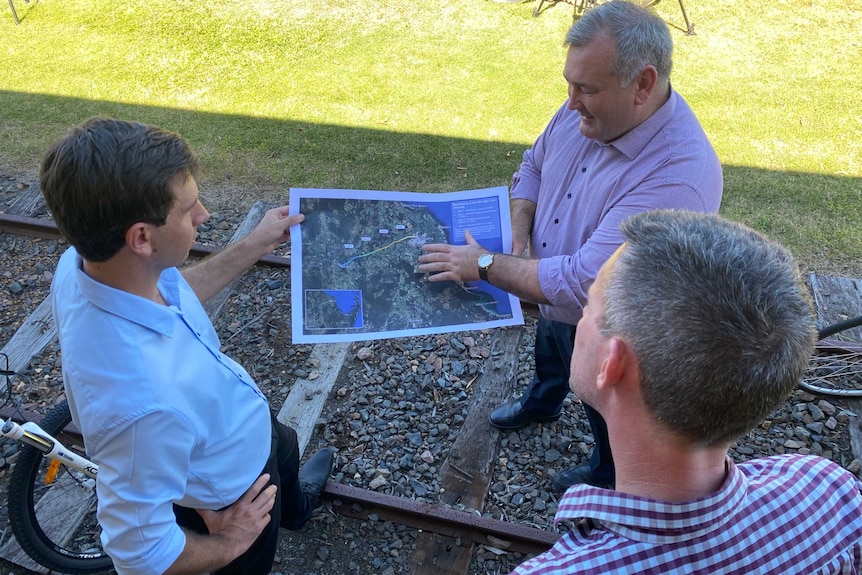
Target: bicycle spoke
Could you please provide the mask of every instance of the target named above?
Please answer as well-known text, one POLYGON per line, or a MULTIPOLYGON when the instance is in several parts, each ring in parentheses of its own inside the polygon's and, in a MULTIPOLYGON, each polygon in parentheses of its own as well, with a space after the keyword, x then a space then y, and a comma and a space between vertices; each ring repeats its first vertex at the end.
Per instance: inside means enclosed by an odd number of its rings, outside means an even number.
POLYGON ((862 352, 855 350, 843 350, 836 348, 820 349, 812 359, 810 369, 801 382, 801 387, 817 393, 840 396, 862 396, 862 352))

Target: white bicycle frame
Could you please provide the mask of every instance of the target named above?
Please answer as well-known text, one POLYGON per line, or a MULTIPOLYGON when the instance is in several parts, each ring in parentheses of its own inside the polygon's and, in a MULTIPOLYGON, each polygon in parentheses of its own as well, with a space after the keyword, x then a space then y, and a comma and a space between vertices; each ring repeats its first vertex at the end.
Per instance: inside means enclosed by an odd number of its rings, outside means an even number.
POLYGON ((67 448, 59 441, 47 433, 38 425, 32 422, 27 422, 19 424, 11 420, 4 420, 0 417, 0 435, 28 444, 42 451, 44 456, 83 473, 89 477, 95 479, 98 473, 98 465, 78 455, 67 448))

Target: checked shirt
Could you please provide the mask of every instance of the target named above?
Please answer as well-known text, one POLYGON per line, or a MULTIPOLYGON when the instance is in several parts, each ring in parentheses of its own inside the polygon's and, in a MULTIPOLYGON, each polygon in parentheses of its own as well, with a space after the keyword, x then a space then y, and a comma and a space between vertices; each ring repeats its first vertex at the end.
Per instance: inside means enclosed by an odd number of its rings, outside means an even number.
POLYGON ((576 527, 564 534, 551 550, 521 564, 512 575, 543 575, 664 573, 683 574, 857 574, 862 563, 862 485, 854 475, 828 460, 812 456, 788 455, 759 459, 736 465, 728 459, 728 476, 718 493, 687 503, 668 503, 583 485, 571 487, 561 500, 554 522, 573 521, 576 527))

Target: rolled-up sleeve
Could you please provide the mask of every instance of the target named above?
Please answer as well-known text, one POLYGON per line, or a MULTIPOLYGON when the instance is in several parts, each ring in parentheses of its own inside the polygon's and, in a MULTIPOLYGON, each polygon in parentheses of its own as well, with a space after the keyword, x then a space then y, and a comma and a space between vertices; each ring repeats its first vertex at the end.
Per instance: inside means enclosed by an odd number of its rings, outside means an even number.
POLYGON ((97 450, 100 469, 98 477, 98 518, 103 530, 101 537, 104 549, 111 557, 117 572, 123 575, 159 575, 168 569, 182 553, 186 540, 185 535, 176 522, 172 502, 182 498, 189 469, 189 455, 195 442, 194 433, 181 416, 168 412, 154 412, 139 416, 129 425, 118 427, 116 432, 107 436, 97 450), (130 462, 130 468, 118 468, 115 462, 130 462), (130 458, 127 452, 130 448, 134 455, 130 458))

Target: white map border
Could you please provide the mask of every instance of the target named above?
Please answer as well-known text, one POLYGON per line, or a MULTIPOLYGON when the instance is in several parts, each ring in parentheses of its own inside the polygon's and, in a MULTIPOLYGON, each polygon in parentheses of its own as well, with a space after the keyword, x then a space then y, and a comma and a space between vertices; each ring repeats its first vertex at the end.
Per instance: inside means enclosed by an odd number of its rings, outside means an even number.
MULTIPOLYGON (((388 338, 419 336, 432 334, 483 329, 514 325, 522 325, 524 321, 520 301, 516 296, 507 293, 513 317, 505 319, 392 331, 327 334, 304 334, 302 322, 305 312, 305 303, 302 268, 303 262, 302 225, 291 228, 291 279, 292 343, 327 343, 364 341, 388 338)), ((502 244, 507 252, 511 247, 511 220, 508 190, 504 185, 500 187, 444 193, 428 193, 335 189, 290 188, 289 209, 291 214, 299 213, 300 199, 305 198, 336 199, 350 199, 434 203, 449 203, 493 197, 497 197, 500 217, 499 227, 502 237, 502 244)))

